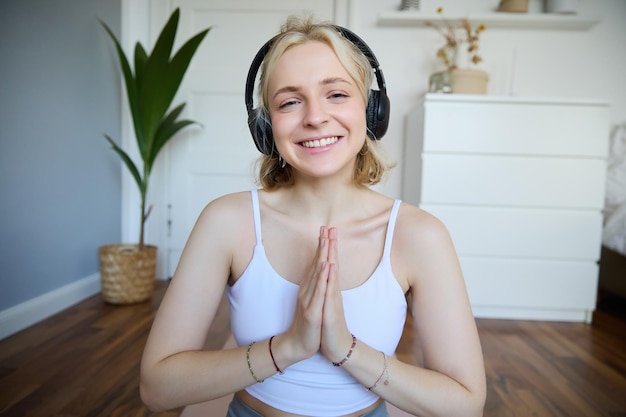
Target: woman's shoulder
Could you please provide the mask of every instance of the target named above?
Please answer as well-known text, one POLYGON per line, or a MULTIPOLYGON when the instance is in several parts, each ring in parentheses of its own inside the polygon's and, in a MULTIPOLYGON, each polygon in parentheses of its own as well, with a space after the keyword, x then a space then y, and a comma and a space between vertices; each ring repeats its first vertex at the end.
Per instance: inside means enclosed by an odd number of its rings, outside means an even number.
POLYGON ((393 240, 392 253, 392 262, 394 266, 394 271, 398 277, 403 277, 406 283, 406 288, 417 288, 422 283, 442 274, 442 268, 449 269, 458 262, 452 238, 447 228, 439 218, 427 211, 407 203, 403 203, 399 212, 393 240))
POLYGON ((223 195, 216 198, 208 203, 199 215, 198 222, 231 227, 241 222, 243 218, 252 217, 251 191, 242 191, 223 195))
POLYGON ((222 195, 216 198, 211 201, 206 205, 205 210, 231 210, 239 207, 239 208, 247 202, 249 207, 251 203, 251 191, 239 191, 241 192, 236 192, 222 195))
POLYGON ((431 213, 423 209, 403 201, 398 214, 396 230, 396 235, 408 244, 421 246, 424 245, 429 246, 443 240, 447 242, 450 239, 448 230, 444 223, 437 217, 431 213))

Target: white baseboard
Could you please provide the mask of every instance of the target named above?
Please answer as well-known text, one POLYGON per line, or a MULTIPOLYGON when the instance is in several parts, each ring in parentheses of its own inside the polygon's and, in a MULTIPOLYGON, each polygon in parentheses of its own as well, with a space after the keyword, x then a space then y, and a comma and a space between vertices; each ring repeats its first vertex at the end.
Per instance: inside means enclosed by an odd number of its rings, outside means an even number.
POLYGON ((98 272, 89 276, 7 309, 0 311, 0 340, 1 340, 27 327, 53 315, 91 296, 100 292, 100 277, 98 272))
POLYGON ((546 321, 578 322, 591 323, 594 310, 581 308, 569 310, 561 309, 544 309, 508 307, 510 308, 472 306, 473 313, 475 318, 515 320, 546 321))

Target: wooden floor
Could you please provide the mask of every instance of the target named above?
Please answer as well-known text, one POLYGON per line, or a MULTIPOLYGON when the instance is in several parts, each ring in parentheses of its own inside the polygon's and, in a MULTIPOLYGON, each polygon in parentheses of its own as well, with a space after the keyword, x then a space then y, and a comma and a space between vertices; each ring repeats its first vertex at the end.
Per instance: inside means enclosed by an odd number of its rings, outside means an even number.
MULTIPOLYGON (((0 341, 0 416, 31 417, 75 417, 103 416, 136 417, 145 416, 176 417, 180 411, 156 414, 150 412, 142 405, 138 395, 138 364, 154 313, 167 284, 161 283, 151 302, 130 306, 111 306, 96 296, 8 338, 0 341)), ((624 303, 604 298, 594 316, 593 324, 494 320, 478 319, 478 325, 485 356, 489 391, 484 415, 488 417, 562 416, 567 417, 589 416, 626 417, 626 316, 624 303)), ((228 310, 220 308, 219 319, 212 330, 211 345, 222 346, 228 336, 228 310)), ((414 362, 416 336, 411 330, 406 330, 398 350, 399 359, 414 362)))

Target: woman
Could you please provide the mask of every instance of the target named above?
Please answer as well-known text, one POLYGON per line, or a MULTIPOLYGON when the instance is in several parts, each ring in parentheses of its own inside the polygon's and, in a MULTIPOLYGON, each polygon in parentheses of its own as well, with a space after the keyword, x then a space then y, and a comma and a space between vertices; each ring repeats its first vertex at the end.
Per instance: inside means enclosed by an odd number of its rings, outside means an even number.
POLYGON ((227 415, 232 417, 337 416, 387 416, 385 401, 419 416, 481 416, 485 398, 485 379, 480 344, 455 250, 446 229, 436 218, 415 207, 391 199, 370 189, 388 168, 379 158, 373 138, 368 137, 370 110, 365 111, 373 77, 370 62, 360 50, 367 46, 354 44, 333 26, 290 17, 264 55, 259 85, 260 103, 249 123, 258 147, 264 154, 259 175, 262 189, 220 197, 203 210, 190 236, 173 279, 159 309, 142 359, 141 384, 142 399, 155 411, 198 403, 235 393, 227 415), (231 304, 231 327, 239 348, 216 351, 201 351, 206 337, 225 287, 231 304), (409 293, 423 355, 423 367, 406 364, 392 357, 403 329, 409 293))

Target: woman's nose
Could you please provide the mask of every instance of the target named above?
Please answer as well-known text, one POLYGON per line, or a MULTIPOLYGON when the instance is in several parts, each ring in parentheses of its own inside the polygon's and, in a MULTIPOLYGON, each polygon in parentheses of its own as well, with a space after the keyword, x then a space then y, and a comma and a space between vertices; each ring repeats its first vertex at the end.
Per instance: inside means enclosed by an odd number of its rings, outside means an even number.
POLYGON ((315 127, 323 124, 328 121, 329 116, 327 110, 321 102, 315 101, 309 101, 306 106, 306 108, 303 122, 305 126, 310 126, 315 127))

